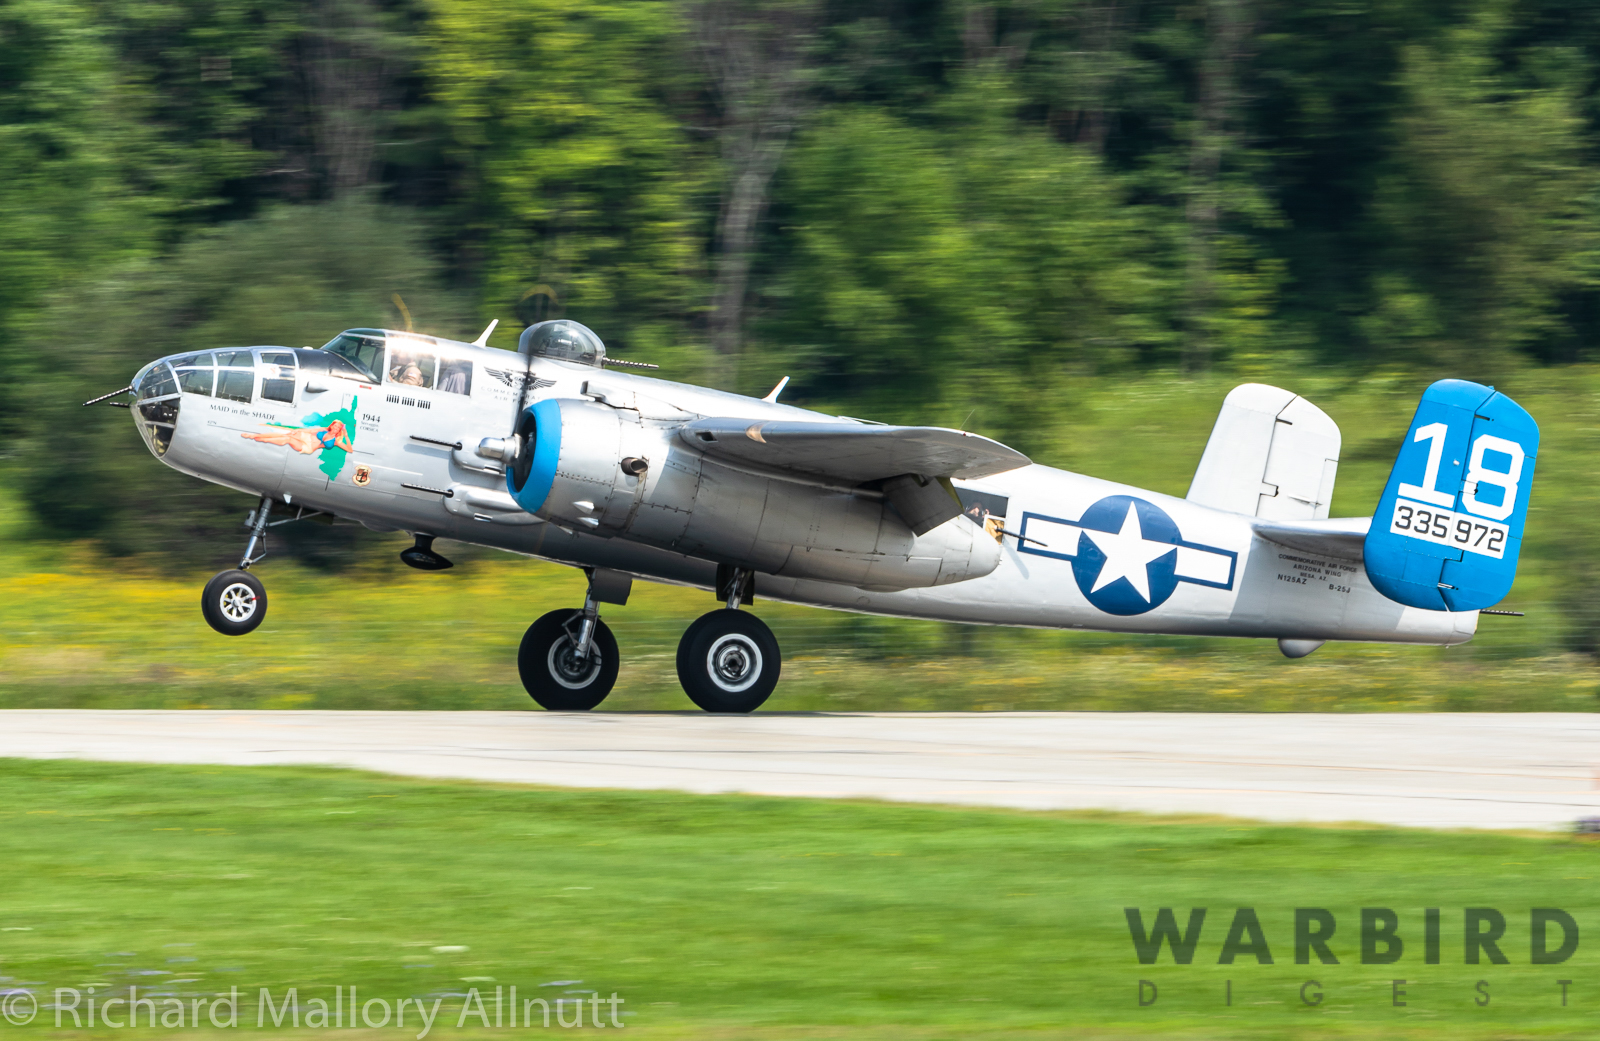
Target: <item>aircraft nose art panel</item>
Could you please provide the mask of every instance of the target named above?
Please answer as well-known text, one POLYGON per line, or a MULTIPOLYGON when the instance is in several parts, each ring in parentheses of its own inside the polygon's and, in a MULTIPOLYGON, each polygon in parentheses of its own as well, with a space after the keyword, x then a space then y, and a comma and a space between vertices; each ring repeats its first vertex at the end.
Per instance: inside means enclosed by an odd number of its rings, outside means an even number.
POLYGON ((884 479, 910 473, 931 477, 978 479, 1029 465, 1029 457, 989 438, 946 428, 883 426, 847 422, 825 423, 718 418, 686 424, 679 435, 686 443, 708 455, 775 469, 789 470, 854 483, 884 479))
POLYGON ((1423 395, 1381 499, 1364 546, 1366 570, 1375 587, 1387 597, 1408 606, 1439 611, 1470 611, 1493 606, 1509 592, 1515 576, 1539 441, 1538 425, 1520 405, 1492 388, 1460 380, 1435 382, 1423 395))

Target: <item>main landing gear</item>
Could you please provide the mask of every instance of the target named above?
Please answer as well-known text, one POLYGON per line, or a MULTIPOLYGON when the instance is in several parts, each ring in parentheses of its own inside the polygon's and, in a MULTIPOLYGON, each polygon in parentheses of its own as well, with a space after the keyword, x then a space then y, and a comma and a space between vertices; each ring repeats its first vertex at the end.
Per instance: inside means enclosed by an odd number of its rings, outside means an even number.
POLYGON ((680 639, 676 662, 680 683, 692 701, 705 711, 720 713, 750 713, 766 701, 777 684, 781 669, 781 652, 770 628, 757 617, 740 611, 740 605, 754 600, 754 574, 750 570, 718 567, 718 595, 725 600, 726 607, 699 617, 680 639))
MULTIPOLYGON (((754 572, 719 566, 717 595, 727 606, 698 618, 684 633, 677 652, 677 674, 686 693, 704 711, 719 713, 750 713, 766 701, 777 684, 781 669, 781 652, 773 633, 760 619, 739 609, 754 600, 754 572)), ((590 583, 582 610, 557 610, 540 617, 527 631, 519 648, 518 667, 523 684, 534 701, 548 710, 585 711, 597 707, 611 691, 618 675, 619 655, 616 640, 599 615, 600 603, 626 604, 632 580, 618 573, 596 569, 589 571, 590 583)))
POLYGON ((534 701, 547 710, 586 711, 598 706, 614 687, 621 661, 615 637, 599 616, 599 603, 625 604, 631 587, 631 579, 613 572, 589 570, 590 583, 582 610, 567 609, 548 612, 533 623, 524 635, 518 654, 518 670, 525 688, 534 701))
POLYGON ((264 585, 247 570, 266 555, 255 556, 256 548, 263 543, 272 507, 272 498, 263 496, 257 508, 247 520, 252 532, 238 568, 220 572, 207 583, 202 594, 202 613, 208 624, 219 633, 232 636, 244 635, 256 629, 265 618, 268 603, 264 585))

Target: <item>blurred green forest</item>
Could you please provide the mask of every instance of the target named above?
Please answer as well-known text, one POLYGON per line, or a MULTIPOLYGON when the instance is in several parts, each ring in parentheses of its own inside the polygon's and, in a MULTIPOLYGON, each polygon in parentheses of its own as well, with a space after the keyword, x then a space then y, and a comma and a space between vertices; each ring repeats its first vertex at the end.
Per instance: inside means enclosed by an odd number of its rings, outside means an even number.
MULTIPOLYGON (((572 316, 597 330, 615 355, 661 363, 666 377, 760 394, 788 374, 786 401, 879 420, 966 425, 1051 463, 1180 494, 1226 387, 1253 378, 1309 394, 1345 426, 1346 459, 1336 513, 1366 514, 1420 389, 1442 375, 1491 382, 1523 398, 1547 431, 1516 607, 1537 606, 1541 620, 1480 653, 1494 660, 1560 662, 1562 691, 1592 681, 1600 636, 1600 524, 1593 453, 1600 385, 1600 7, 1544 0, 854 0, 12 0, 0 8, 0 467, 9 568, 195 577, 238 555, 243 499, 155 464, 119 410, 79 408, 160 354, 224 344, 319 344, 344 327, 406 325, 467 338, 498 317, 497 347, 538 318, 572 316)), ((356 528, 293 525, 287 546, 307 584, 392 574, 394 543, 356 528)), ((909 627, 882 645, 921 646, 909 627)), ((1184 654, 1213 644, 1171 641, 1184 654)))

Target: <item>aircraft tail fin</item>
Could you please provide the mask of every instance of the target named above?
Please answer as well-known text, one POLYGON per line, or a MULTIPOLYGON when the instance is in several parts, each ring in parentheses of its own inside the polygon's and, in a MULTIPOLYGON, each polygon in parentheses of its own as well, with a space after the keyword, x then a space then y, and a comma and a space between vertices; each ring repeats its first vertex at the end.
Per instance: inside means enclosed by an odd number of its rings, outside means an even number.
POLYGON ((1227 395, 1187 494, 1188 500, 1210 507, 1276 521, 1305 521, 1327 519, 1342 440, 1338 426, 1317 406, 1291 392, 1260 384, 1243 384, 1227 395))
POLYGON ((1441 380, 1425 390, 1403 443, 1364 543, 1365 569, 1375 588, 1390 599, 1412 607, 1443 611, 1471 611, 1491 607, 1509 592, 1516 572, 1540 435, 1538 426, 1525 409, 1493 388, 1461 380, 1441 380))

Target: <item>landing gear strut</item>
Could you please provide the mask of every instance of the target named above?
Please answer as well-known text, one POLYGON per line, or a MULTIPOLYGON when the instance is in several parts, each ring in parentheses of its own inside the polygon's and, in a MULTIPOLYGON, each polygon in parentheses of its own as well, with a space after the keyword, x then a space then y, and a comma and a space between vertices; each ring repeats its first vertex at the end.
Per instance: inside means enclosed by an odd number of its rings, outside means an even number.
POLYGON ((699 617, 682 636, 677 653, 677 672, 683 688, 693 702, 705 711, 720 713, 750 713, 766 701, 777 684, 781 668, 781 651, 770 629, 760 619, 739 609, 742 604, 754 601, 754 572, 725 566, 718 569, 718 596, 725 600, 726 607, 699 617))
POLYGON ((267 609, 267 598, 263 584, 247 570, 265 556, 264 537, 272 507, 272 497, 263 495, 257 508, 248 518, 251 534, 238 568, 220 572, 207 583, 202 593, 202 613, 208 624, 219 633, 232 636, 244 635, 256 629, 264 620, 267 609), (263 547, 261 554, 255 556, 258 545, 263 547))
POLYGON ((616 573, 592 569, 588 589, 582 610, 558 610, 543 615, 526 632, 519 648, 518 666, 523 685, 535 702, 549 711, 587 711, 599 705, 614 687, 619 667, 618 645, 608 626, 599 617, 600 602, 625 604, 632 580, 616 573))

